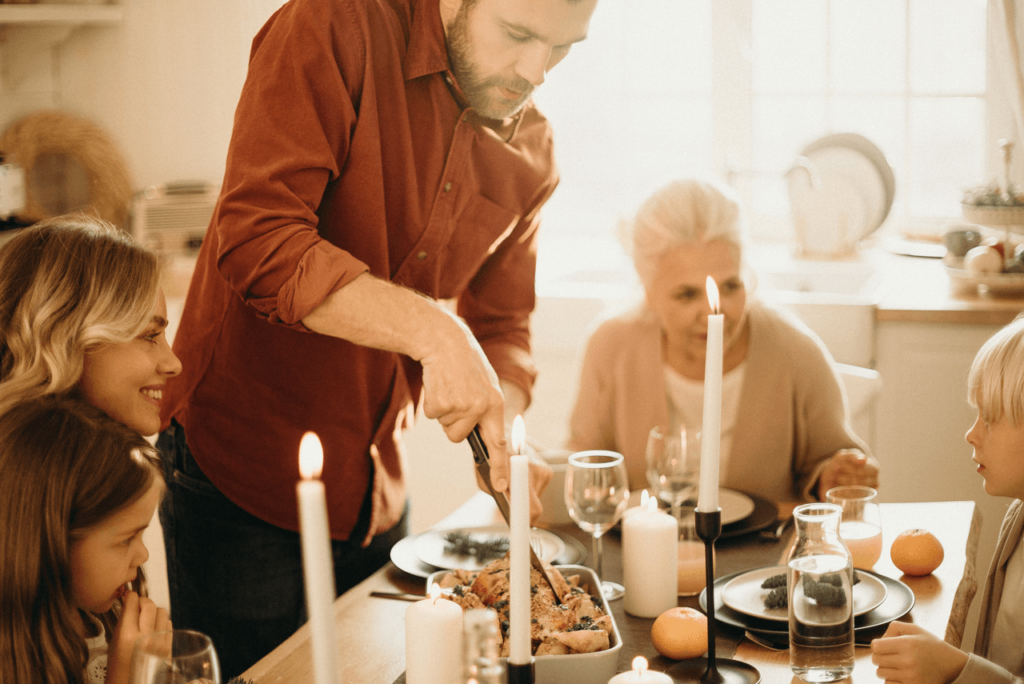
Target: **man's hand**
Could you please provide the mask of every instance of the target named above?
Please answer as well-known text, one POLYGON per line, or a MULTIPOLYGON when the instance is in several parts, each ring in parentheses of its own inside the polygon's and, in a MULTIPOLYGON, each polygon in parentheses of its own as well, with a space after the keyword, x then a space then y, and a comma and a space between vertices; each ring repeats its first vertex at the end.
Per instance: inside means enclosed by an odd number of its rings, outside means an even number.
POLYGON ((877 666, 876 676, 884 681, 902 684, 936 684, 953 682, 962 671, 968 660, 968 655, 916 625, 898 622, 892 622, 882 638, 873 640, 871 644, 873 664, 877 666))
POLYGON ((872 457, 867 456, 858 449, 845 449, 836 452, 830 459, 820 475, 818 489, 818 498, 823 501, 828 490, 834 487, 844 485, 859 485, 877 488, 880 468, 878 462, 872 457))
POLYGON ((509 474, 505 435, 503 398, 496 375, 479 344, 466 324, 442 304, 408 289, 364 273, 331 294, 301 321, 312 331, 344 339, 358 345, 402 353, 423 365, 424 409, 426 417, 439 420, 451 442, 459 442, 466 438, 474 426, 479 424, 481 435, 490 455, 492 484, 497 491, 506 491, 509 474))
POLYGON ((505 412, 504 401, 497 377, 486 356, 469 329, 464 323, 453 316, 449 327, 437 331, 437 343, 432 351, 422 358, 424 393, 424 413, 427 418, 438 419, 450 441, 457 442, 464 440, 475 426, 479 425, 480 433, 489 454, 492 486, 500 493, 507 490, 509 476, 508 467, 508 454, 504 416, 505 412))
POLYGON ((127 591, 122 600, 122 612, 113 633, 108 650, 106 684, 127 684, 133 648, 138 637, 155 632, 172 630, 173 626, 166 610, 160 608, 149 598, 141 597, 133 591, 127 591))

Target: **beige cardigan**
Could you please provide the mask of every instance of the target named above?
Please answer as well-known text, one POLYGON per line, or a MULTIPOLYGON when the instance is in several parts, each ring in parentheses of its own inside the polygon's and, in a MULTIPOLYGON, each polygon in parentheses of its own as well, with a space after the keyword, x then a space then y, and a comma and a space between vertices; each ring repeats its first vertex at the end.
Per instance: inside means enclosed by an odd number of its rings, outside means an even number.
MULTIPOLYGON (((866 446, 853 433, 846 418, 845 396, 828 351, 811 331, 791 317, 754 302, 748 312, 750 334, 746 368, 727 471, 720 473, 722 485, 777 500, 809 499, 825 460, 842 448, 858 448, 867 453, 866 446)), ((624 453, 632 489, 646 487, 645 446, 650 428, 669 422, 660 325, 650 311, 642 307, 603 321, 590 336, 583 359, 578 393, 571 419, 569 450, 604 449, 624 453)))
MULTIPOLYGON (((1024 611, 1024 600, 1019 596, 1008 596, 1004 602, 1003 587, 1007 563, 1017 548, 1024 529, 1024 505, 1021 500, 1014 500, 1002 522, 983 593, 977 633, 973 654, 969 656, 968 663, 953 684, 1021 684, 1024 680, 1020 675, 1024 675, 1024 641, 1015 662, 996 664, 986 659, 997 614, 1001 611, 1024 611)), ((1010 635, 1017 638, 1022 635, 1010 635)))

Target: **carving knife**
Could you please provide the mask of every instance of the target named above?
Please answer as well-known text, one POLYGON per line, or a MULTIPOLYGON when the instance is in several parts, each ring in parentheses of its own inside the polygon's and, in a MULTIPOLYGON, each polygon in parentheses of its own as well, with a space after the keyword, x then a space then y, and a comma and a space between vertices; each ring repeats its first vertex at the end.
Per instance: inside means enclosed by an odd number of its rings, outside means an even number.
MULTIPOLYGON (((467 438, 472 449, 477 472, 495 501, 506 523, 510 523, 510 504, 506 492, 496 492, 492 486, 490 476, 489 454, 480 434, 479 426, 475 426, 467 438)), ((539 571, 552 589, 556 602, 561 604, 562 600, 548 572, 530 544, 530 555, 531 565, 539 571)))

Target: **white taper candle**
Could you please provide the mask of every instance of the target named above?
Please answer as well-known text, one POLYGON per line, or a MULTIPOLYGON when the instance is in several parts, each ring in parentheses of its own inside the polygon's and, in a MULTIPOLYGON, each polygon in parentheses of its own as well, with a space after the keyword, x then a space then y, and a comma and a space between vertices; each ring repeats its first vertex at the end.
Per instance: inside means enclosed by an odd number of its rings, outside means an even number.
POLYGON ((316 434, 307 431, 300 442, 299 467, 302 478, 297 485, 297 492, 306 601, 309 619, 315 680, 316 684, 337 684, 339 677, 335 654, 337 647, 335 632, 333 601, 336 597, 324 483, 319 478, 323 464, 323 448, 316 434))
POLYGON ((719 312, 719 295, 717 286, 712 278, 708 275, 707 282, 708 297, 713 313, 708 316, 706 356, 704 383, 703 419, 701 438, 700 482, 697 509, 705 513, 715 512, 718 508, 719 463, 721 428, 724 317, 719 312))
POLYGON ((530 575, 531 569, 529 550, 530 537, 528 457, 521 455, 511 456, 511 468, 510 489, 511 493, 510 550, 510 626, 510 663, 518 665, 528 664, 532 658, 530 605, 531 601, 530 575))

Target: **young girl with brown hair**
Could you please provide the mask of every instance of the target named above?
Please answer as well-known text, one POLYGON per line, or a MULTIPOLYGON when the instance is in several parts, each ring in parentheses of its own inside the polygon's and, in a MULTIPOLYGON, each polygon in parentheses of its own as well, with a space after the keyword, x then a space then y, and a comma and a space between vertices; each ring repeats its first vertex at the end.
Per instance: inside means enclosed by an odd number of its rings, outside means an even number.
POLYGON ((43 682, 50 684, 126 684, 133 643, 140 634, 171 629, 167 613, 147 598, 141 564, 149 557, 141 538, 165 489, 157 453, 139 433, 114 420, 95 407, 74 399, 47 396, 19 404, 0 416, 0 519, 6 522, 0 526, 0 681, 12 684, 43 682))
POLYGON ((167 343, 164 332, 168 323, 156 256, 117 228, 100 220, 78 215, 54 218, 25 229, 0 248, 0 414, 27 399, 48 394, 78 393, 87 401, 141 434, 153 434, 159 430, 159 406, 165 382, 181 370, 181 365, 167 343))

